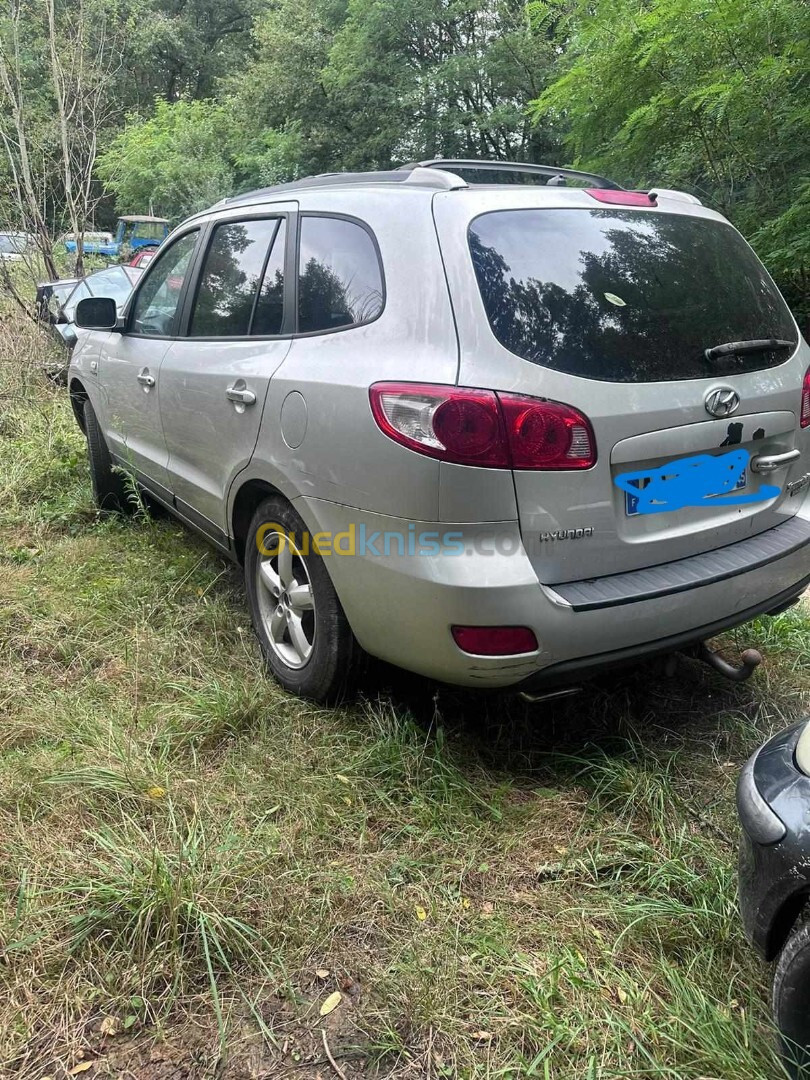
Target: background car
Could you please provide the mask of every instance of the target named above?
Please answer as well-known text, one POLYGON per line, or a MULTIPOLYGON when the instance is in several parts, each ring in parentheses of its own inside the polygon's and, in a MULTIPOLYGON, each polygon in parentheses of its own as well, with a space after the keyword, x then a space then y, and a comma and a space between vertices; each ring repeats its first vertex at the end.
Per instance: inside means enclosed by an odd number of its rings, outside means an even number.
POLYGON ((71 277, 42 282, 37 287, 35 300, 37 316, 40 321, 50 324, 55 324, 61 311, 62 306, 81 278, 71 277))
MULTIPOLYGON (((83 234, 83 247, 85 252, 89 252, 97 248, 107 246, 113 244, 114 238, 112 232, 106 231, 85 231, 83 234)), ((65 249, 74 252, 76 247, 76 234, 72 232, 66 232, 60 236, 56 243, 60 246, 65 246, 65 249)))
MULTIPOLYGON (((128 249, 133 251, 143 247, 153 248, 161 243, 169 233, 169 224, 167 219, 150 215, 125 215, 118 218, 115 235, 107 233, 102 235, 109 238, 99 242, 89 238, 95 234, 86 234, 83 244, 84 254, 98 254, 110 257, 119 257, 128 249)), ((65 241, 65 249, 70 255, 76 252, 76 241, 74 237, 65 241)))
POLYGON ((136 267, 145 268, 154 257, 158 249, 157 246, 152 247, 145 247, 138 250, 129 260, 128 265, 136 267))
POLYGON ((93 296, 107 296, 114 299, 119 310, 122 309, 143 272, 143 268, 126 265, 118 265, 96 271, 82 278, 70 278, 41 283, 37 288, 36 303, 38 318, 52 328, 62 344, 72 348, 76 341, 74 318, 76 306, 81 299, 93 296))
POLYGON ((0 261, 11 262, 20 261, 27 255, 33 254, 36 250, 36 241, 34 236, 26 232, 18 231, 0 232, 0 261))
POLYGON ((798 1078, 810 1078, 810 717, 770 738, 746 763, 737 786, 737 805, 742 828, 739 868, 739 899, 746 936, 764 959, 774 962, 772 997, 774 1020, 781 1033, 783 1051, 789 1074, 798 1078))

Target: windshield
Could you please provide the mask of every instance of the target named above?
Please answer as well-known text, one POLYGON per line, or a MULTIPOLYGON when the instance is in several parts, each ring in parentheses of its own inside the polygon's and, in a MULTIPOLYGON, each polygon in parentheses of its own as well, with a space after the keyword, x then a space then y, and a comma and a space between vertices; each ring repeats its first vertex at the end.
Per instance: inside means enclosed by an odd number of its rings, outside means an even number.
POLYGON ((131 237, 158 241, 163 239, 167 231, 166 225, 161 222, 136 222, 128 224, 128 232, 131 237))
POLYGON ((24 233, 0 233, 0 253, 8 254, 17 253, 24 253, 28 246, 28 236, 24 233))
POLYGON ((470 223, 469 242, 479 288, 493 333, 506 348, 533 363, 586 378, 623 382, 657 381, 730 375, 774 366, 787 360, 792 350, 784 349, 705 359, 705 350, 724 342, 773 338, 798 343, 798 333, 784 300, 749 246, 729 224, 698 217, 617 209, 521 209, 486 213, 470 223))
POLYGON ((115 300, 120 311, 128 299, 142 271, 138 267, 118 266, 107 270, 103 270, 90 275, 77 284, 64 306, 64 312, 69 322, 74 320, 76 306, 80 300, 88 296, 110 297, 115 300))

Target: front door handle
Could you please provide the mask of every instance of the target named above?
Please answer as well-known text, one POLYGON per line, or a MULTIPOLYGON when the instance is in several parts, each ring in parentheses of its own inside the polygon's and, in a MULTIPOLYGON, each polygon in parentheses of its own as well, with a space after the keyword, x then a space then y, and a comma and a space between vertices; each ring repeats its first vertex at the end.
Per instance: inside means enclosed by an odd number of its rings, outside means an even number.
POLYGON ((752 459, 750 465, 752 472, 759 473, 769 473, 787 466, 801 457, 801 450, 795 449, 785 453, 774 455, 764 455, 756 457, 752 459))
POLYGON ((256 400, 256 394, 250 390, 245 388, 238 388, 235 384, 227 388, 226 392, 226 396, 229 400, 246 406, 255 404, 256 400))
POLYGON ((148 372, 148 369, 143 369, 137 376, 137 380, 143 385, 148 388, 154 387, 156 383, 156 379, 148 372))

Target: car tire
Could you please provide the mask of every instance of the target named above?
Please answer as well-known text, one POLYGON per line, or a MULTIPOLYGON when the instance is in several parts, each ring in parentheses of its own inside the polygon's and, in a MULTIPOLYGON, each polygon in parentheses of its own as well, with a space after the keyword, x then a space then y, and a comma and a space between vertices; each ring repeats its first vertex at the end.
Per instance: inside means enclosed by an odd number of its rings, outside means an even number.
POLYGON ((810 922, 804 922, 792 933, 779 956, 775 967, 772 996, 774 1018, 780 1033, 781 1049, 786 1069, 789 1075, 797 1080, 810 1080, 810 922))
POLYGON ((104 513, 130 514, 133 506, 127 494, 123 476, 114 470, 113 465, 106 442, 99 426, 97 418, 91 403, 88 399, 83 405, 83 414, 93 495, 97 508, 104 513))
POLYGON ((285 689, 320 703, 336 703, 351 695, 365 656, 353 635, 322 557, 310 547, 305 524, 289 502, 279 496, 264 501, 256 510, 248 532, 244 562, 246 587, 254 629, 270 671, 285 689), (295 546, 285 538, 295 537, 295 546))

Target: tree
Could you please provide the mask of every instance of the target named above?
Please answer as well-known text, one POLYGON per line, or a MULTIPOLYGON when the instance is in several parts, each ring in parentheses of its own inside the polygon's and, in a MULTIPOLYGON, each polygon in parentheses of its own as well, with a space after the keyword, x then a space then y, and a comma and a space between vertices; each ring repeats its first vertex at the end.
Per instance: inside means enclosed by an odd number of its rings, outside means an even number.
POLYGON ((526 111, 527 103, 545 84, 552 56, 548 41, 528 23, 523 3, 503 0, 350 0, 347 18, 335 39, 324 74, 325 84, 348 118, 353 137, 346 151, 351 164, 386 164, 392 160, 412 160, 435 155, 446 156, 532 159, 545 156, 555 144, 539 126, 532 130, 526 111))
POLYGON ((301 153, 298 135, 293 128, 286 131, 258 130, 247 124, 243 113, 232 102, 180 101, 172 104, 157 101, 154 115, 144 121, 133 115, 99 158, 97 173, 114 194, 119 212, 143 213, 150 210, 178 221, 239 190, 282 182, 294 178, 301 153))
POLYGON ((247 113, 276 132, 293 124, 299 136, 305 171, 345 168, 372 168, 435 155, 537 159, 553 157, 557 146, 554 132, 529 123, 526 106, 545 86, 554 57, 554 43, 543 29, 534 30, 519 0, 282 0, 256 21, 257 56, 244 79, 231 81, 231 91, 247 113))
POLYGON ((119 81, 117 95, 124 111, 134 109, 145 115, 151 113, 156 97, 172 103, 181 99, 200 100, 214 96, 219 81, 231 73, 242 69, 252 50, 252 27, 255 16, 268 5, 268 0, 121 0, 120 16, 126 27, 126 46, 127 68, 126 78, 119 81))
POLYGON ((254 32, 256 56, 246 69, 226 80, 225 87, 236 113, 249 118, 255 137, 293 136, 298 142, 298 155, 285 179, 341 167, 345 142, 350 135, 350 125, 325 85, 323 75, 336 34, 346 17, 346 0, 279 0, 256 20, 254 32))
POLYGON ((233 159, 234 133, 232 119, 226 107, 211 101, 180 101, 173 104, 157 101, 153 117, 143 121, 134 116, 112 140, 98 161, 98 175, 116 195, 118 211, 125 213, 158 213, 177 220, 206 207, 233 191, 235 175, 233 159))
MULTIPOLYGON (((569 128, 566 143, 577 164, 613 174, 620 180, 642 188, 656 185, 687 188, 729 216, 742 229, 777 276, 798 313, 807 321, 810 309, 807 286, 810 222, 810 7, 802 0, 653 0, 641 5, 635 0, 599 0, 576 8, 574 20, 566 25, 564 72, 533 104, 533 116, 544 124, 551 120, 569 128)), ((536 17, 545 5, 534 4, 536 17)))
MULTIPOLYGON (((101 195, 94 178, 99 135, 109 122, 113 105, 107 92, 117 63, 117 49, 111 37, 104 0, 77 0, 69 5, 61 0, 13 0, 0 22, 0 137, 11 194, 4 202, 4 227, 32 234, 48 277, 59 276, 52 234, 67 227, 77 239, 76 271, 81 274, 83 262, 82 237, 101 195)), ((3 274, 5 286, 22 302, 8 273, 3 274)), ((31 275, 39 270, 32 264, 31 275)))

